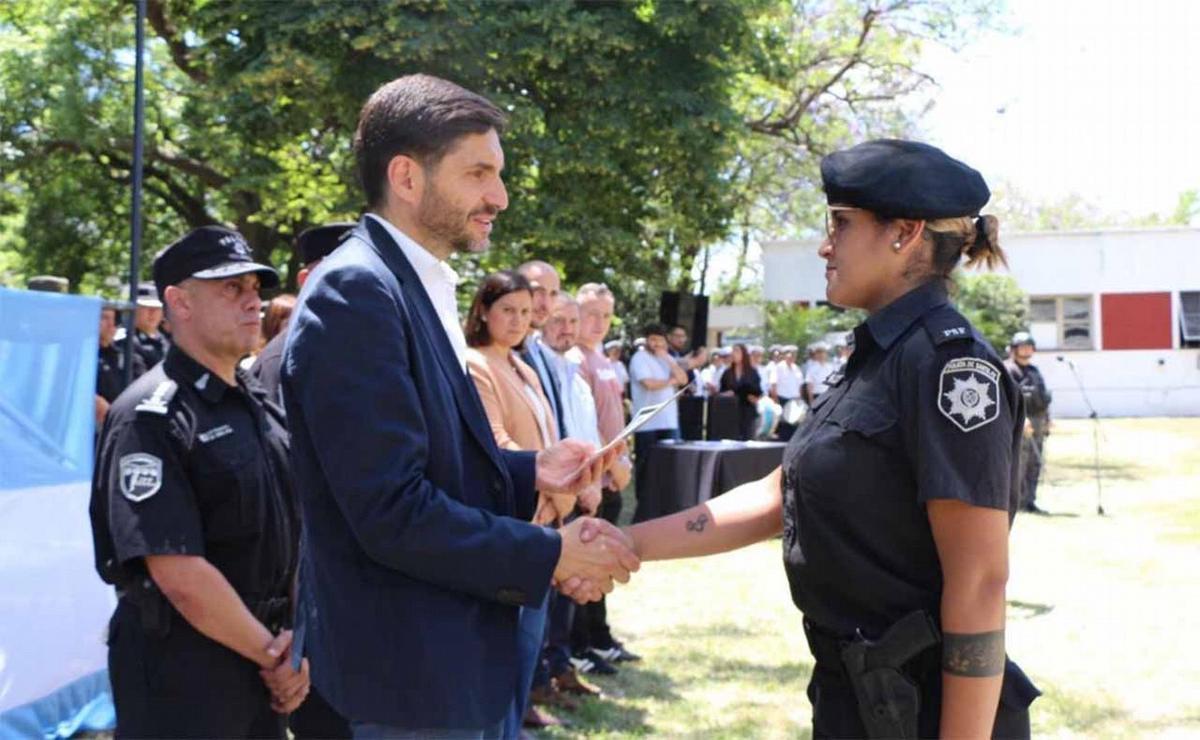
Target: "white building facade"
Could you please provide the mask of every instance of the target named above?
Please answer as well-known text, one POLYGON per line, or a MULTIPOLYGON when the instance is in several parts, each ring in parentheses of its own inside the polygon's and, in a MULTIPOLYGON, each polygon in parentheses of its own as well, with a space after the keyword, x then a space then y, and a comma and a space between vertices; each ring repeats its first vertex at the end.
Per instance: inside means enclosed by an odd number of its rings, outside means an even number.
MULTIPOLYGON (((1053 415, 1065 418, 1087 416, 1091 405, 1100 416, 1200 416, 1200 228, 1179 228, 1001 234, 1001 243, 1008 256, 1009 271, 1030 298, 1030 329, 1039 347, 1035 361, 1054 394, 1053 415)), ((776 241, 763 245, 764 295, 769 300, 824 302, 824 262, 817 255, 818 241, 776 241)))

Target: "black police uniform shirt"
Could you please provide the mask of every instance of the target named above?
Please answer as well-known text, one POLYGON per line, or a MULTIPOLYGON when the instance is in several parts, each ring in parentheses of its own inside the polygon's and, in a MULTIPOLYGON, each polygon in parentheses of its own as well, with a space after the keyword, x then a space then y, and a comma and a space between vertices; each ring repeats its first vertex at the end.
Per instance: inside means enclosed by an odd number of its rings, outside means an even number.
MULTIPOLYGON (((106 347, 100 346, 98 354, 96 393, 110 403, 114 402, 126 387, 125 374, 125 355, 123 346, 115 342, 106 347)), ((133 380, 144 374, 147 368, 137 351, 132 354, 133 380)))
POLYGON ((230 386, 173 345, 163 363, 146 373, 118 398, 107 415, 95 471, 90 511, 95 541, 97 567, 104 579, 117 583, 146 574, 142 557, 149 555, 192 555, 206 558, 224 575, 249 606, 289 595, 296 564, 299 523, 287 465, 287 439, 282 412, 239 369, 236 386, 230 386))
POLYGON ((930 500, 949 499, 1009 512, 1010 525, 1017 506, 1019 446, 1024 422, 1021 398, 998 356, 949 303, 943 288, 936 281, 912 290, 854 329, 854 350, 845 368, 829 378, 830 389, 817 400, 784 455, 784 560, 794 602, 817 628, 846 637, 858 630, 873 639, 911 611, 922 609, 937 619, 944 580, 925 506, 930 500))
POLYGON ((1038 418, 1043 418, 1048 415, 1051 395, 1038 368, 1031 364, 1022 366, 1014 361, 1010 360, 1005 362, 1006 368, 1012 376, 1024 398, 1026 413, 1031 419, 1038 418))
POLYGON ((141 357, 146 369, 152 368, 164 359, 170 341, 161 333, 153 336, 135 328, 134 337, 134 351, 141 357))

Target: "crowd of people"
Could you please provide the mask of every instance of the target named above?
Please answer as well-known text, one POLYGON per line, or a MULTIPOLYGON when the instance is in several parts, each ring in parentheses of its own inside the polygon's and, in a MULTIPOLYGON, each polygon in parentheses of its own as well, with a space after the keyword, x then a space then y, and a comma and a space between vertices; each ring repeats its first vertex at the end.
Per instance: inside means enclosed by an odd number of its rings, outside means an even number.
MULTIPOLYGON (((297 239, 300 293, 261 304, 260 291, 280 286, 277 271, 254 261, 244 237, 219 225, 196 228, 157 254, 152 283, 139 293, 134 335, 117 340, 113 308, 102 313, 96 417, 102 419, 91 504, 97 571, 120 595, 107 638, 119 736, 254 737, 318 737, 517 737, 526 729, 562 724, 581 698, 603 693, 587 674, 612 673, 641 658, 613 634, 605 597, 647 560, 712 554, 782 535, 787 574, 813 653, 814 736, 844 736, 987 735, 1029 736, 1027 707, 1038 691, 1003 653, 1003 577, 1025 403, 1019 381, 947 300, 943 285, 963 254, 990 264, 1002 259, 992 217, 974 217, 989 195, 980 175, 932 147, 905 142, 871 142, 827 158, 821 168, 832 217, 821 253, 831 266, 830 298, 873 315, 839 346, 773 347, 691 348, 686 327, 646 326, 630 350, 609 337, 617 305, 609 287, 593 282, 565 291, 555 266, 536 259, 483 277, 464 322, 458 315, 450 254, 486 250, 494 219, 509 204, 502 178, 504 116, 491 102, 442 79, 412 74, 380 87, 361 111, 354 149, 368 210, 359 223, 309 229, 297 239), (736 398, 740 438, 757 437, 764 406, 811 409, 803 427, 774 430, 790 440, 783 466, 764 478, 678 514, 618 529, 622 489, 641 480, 654 446, 681 433, 672 403, 625 443, 615 443, 629 412, 672 399, 683 388, 700 397, 736 398), (121 365, 123 342, 132 342, 133 367, 121 365)), ((1028 352, 1015 363, 1030 378, 1028 352)))

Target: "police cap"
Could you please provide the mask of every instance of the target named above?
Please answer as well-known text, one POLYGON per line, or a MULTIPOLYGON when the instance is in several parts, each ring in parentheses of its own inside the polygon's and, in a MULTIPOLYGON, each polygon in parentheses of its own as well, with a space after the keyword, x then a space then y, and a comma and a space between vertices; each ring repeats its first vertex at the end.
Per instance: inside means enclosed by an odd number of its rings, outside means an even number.
POLYGON ((1027 345, 1036 348, 1036 342, 1030 333, 1025 331, 1021 331, 1014 334, 1011 339, 1009 344, 1010 348, 1027 345))
POLYGON ((249 246, 243 236, 237 232, 220 226, 209 225, 197 228, 164 249, 155 258, 153 268, 154 280, 160 300, 168 286, 175 285, 189 278, 204 279, 221 279, 251 273, 259 273, 263 287, 272 288, 279 285, 278 274, 273 268, 253 261, 249 246))
POLYGON ((295 240, 295 249, 302 265, 309 265, 326 257, 331 253, 347 238, 356 224, 349 222, 340 222, 310 228, 301 233, 295 240))
POLYGON ((162 303, 158 296, 154 283, 148 282, 138 284, 136 304, 138 307, 157 308, 162 308, 162 303))
POLYGON ((866 142, 824 157, 820 165, 823 185, 829 203, 861 208, 887 218, 937 219, 977 215, 990 198, 990 192, 980 173, 936 148, 919 142, 889 139, 866 142))

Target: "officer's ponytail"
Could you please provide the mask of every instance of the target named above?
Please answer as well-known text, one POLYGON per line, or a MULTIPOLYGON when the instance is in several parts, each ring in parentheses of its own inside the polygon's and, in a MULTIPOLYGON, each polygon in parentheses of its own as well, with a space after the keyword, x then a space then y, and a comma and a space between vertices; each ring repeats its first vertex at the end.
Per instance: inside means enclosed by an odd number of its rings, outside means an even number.
POLYGON ((994 269, 1001 265, 1007 266, 1006 257, 999 243, 999 223, 997 217, 990 215, 983 215, 976 218, 962 217, 935 220, 926 222, 924 231, 931 245, 932 259, 932 271, 936 277, 948 278, 959 263, 963 255, 967 256, 966 267, 974 267, 981 264, 988 269, 994 269))

